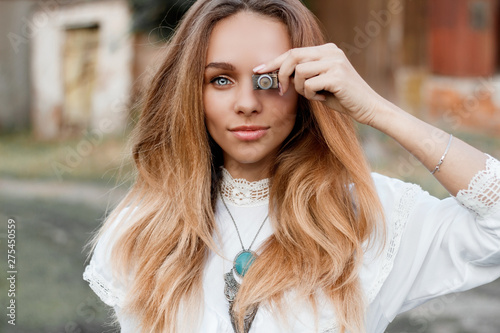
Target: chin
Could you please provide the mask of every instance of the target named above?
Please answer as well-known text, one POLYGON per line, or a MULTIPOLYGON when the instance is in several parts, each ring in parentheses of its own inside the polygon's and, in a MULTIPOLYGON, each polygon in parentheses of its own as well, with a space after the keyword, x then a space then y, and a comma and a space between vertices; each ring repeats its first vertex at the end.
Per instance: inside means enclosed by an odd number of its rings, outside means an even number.
POLYGON ((246 164, 246 165, 250 164, 254 164, 258 163, 264 159, 265 158, 252 158, 246 157, 244 158, 238 158, 234 159, 239 163, 242 164, 246 164))
POLYGON ((269 155, 264 153, 260 154, 250 154, 243 152, 245 151, 241 151, 237 153, 239 154, 230 155, 232 159, 240 164, 258 164, 258 163, 268 159, 269 155))

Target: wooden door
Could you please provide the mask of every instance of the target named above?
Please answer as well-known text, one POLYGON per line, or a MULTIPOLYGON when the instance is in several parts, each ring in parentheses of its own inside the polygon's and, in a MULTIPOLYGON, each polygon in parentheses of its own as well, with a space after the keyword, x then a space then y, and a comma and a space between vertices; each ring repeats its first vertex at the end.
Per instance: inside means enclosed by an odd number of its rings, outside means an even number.
POLYGON ((78 135, 89 126, 92 114, 92 104, 93 94, 96 82, 96 73, 99 44, 99 30, 98 26, 90 26, 92 27, 67 29, 65 33, 65 39, 63 61, 64 89, 64 105, 61 124, 61 132, 65 135, 78 135))

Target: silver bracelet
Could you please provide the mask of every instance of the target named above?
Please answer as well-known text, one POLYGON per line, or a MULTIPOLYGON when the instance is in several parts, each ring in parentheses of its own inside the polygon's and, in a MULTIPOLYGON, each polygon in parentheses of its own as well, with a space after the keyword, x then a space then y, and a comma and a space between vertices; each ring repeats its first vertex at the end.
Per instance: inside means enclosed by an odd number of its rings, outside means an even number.
POLYGON ((440 170, 440 167, 444 160, 448 152, 451 145, 452 140, 453 136, 451 133, 450 136, 448 144, 443 155, 442 156, 440 160, 434 169, 431 173, 433 175, 440 170))

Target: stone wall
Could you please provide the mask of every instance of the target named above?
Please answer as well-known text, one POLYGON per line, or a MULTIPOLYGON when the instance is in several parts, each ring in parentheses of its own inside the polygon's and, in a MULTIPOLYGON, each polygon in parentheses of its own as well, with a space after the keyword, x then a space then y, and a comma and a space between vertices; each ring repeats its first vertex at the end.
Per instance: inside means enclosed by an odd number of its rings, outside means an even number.
POLYGON ((31 95, 30 86, 29 49, 29 36, 30 32, 27 23, 30 16, 30 10, 35 1, 21 0, 14 1, 0 1, 0 30, 3 38, 0 44, 0 132, 6 131, 10 132, 28 129, 30 122, 30 99, 31 95))

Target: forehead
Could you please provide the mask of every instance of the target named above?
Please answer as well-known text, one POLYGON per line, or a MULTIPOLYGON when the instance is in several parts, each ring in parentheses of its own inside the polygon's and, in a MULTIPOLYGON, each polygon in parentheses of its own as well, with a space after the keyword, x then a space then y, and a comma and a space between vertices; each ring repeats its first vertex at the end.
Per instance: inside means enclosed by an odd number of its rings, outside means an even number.
POLYGON ((216 24, 210 36, 209 45, 207 52, 207 64, 216 61, 221 61, 228 62, 237 66, 242 65, 255 66, 273 59, 291 48, 290 39, 287 28, 283 23, 274 19, 259 14, 248 12, 241 12, 222 20, 216 24))

